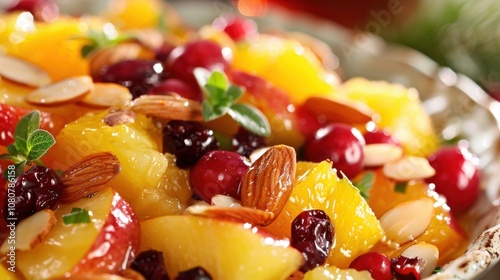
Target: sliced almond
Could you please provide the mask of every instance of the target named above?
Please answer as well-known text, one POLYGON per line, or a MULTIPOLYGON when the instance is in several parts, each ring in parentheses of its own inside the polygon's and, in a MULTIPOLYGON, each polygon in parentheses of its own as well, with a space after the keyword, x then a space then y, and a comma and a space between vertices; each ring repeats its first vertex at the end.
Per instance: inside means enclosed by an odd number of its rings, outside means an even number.
POLYGON ((211 204, 215 206, 217 206, 233 208, 241 207, 241 205, 240 201, 230 196, 218 194, 214 196, 213 196, 211 200, 211 204))
POLYGON ((270 212, 244 207, 231 208, 227 207, 213 206, 198 205, 194 205, 187 208, 186 212, 192 215, 201 216, 211 218, 227 220, 239 222, 244 223, 249 223, 255 226, 265 226, 270 224, 274 219, 274 214, 270 212))
POLYGON ((383 168, 383 172, 386 177, 393 179, 397 181, 406 181, 429 178, 435 175, 436 171, 434 169, 429 163, 427 159, 425 158, 414 156, 404 156, 398 160, 386 163, 383 168))
POLYGON ((143 95, 133 101, 131 108, 134 112, 156 117, 160 119, 167 120, 203 121, 201 102, 191 100, 177 96, 157 95, 143 95))
POLYGON ((377 114, 363 103, 352 100, 344 100, 319 97, 310 97, 305 101, 305 105, 309 110, 325 117, 327 121, 334 122, 339 122, 351 124, 364 124, 372 120, 372 118, 377 114))
POLYGON ((283 145, 277 145, 272 147, 253 163, 245 175, 242 182, 241 189, 241 202, 242 206, 253 208, 273 213, 276 218, 279 215, 284 207, 290 196, 295 183, 296 163, 296 155, 295 150, 291 147, 283 145))
POLYGON ((388 239, 399 244, 403 244, 417 238, 426 231, 432 219, 434 213, 433 202, 431 198, 422 198, 415 200, 401 203, 388 211, 380 218, 381 225, 388 239))
POLYGON ((419 265, 421 268, 421 277, 424 278, 432 274, 437 264, 439 256, 439 251, 437 247, 429 243, 425 242, 420 242, 410 246, 403 251, 401 255, 408 258, 413 258, 417 257, 419 260, 419 265))
POLYGON ((95 83, 93 91, 80 101, 83 103, 94 106, 107 107, 122 107, 127 105, 132 99, 132 95, 127 87, 112 83, 95 83))
POLYGON ((78 101, 82 99, 93 90, 94 84, 90 76, 76 76, 59 81, 39 88, 31 92, 26 95, 26 101, 34 104, 43 105, 56 105, 78 101))
POLYGON ((90 72, 93 76, 99 74, 102 69, 108 66, 116 63, 121 61, 135 59, 140 56, 138 55, 141 53, 142 47, 139 43, 135 42, 124 42, 111 48, 100 49, 92 53, 89 59, 89 64, 90 72))
POLYGON ((112 179, 120 172, 120 163, 118 159, 113 153, 103 152, 89 155, 70 167, 61 176, 64 187, 59 201, 63 203, 69 203, 88 196, 100 190, 112 179))
POLYGON ((0 248, 0 253, 5 254, 10 251, 11 246, 19 251, 27 251, 33 249, 37 245, 45 238, 55 225, 56 221, 55 215, 53 211, 49 209, 44 209, 28 217, 21 221, 15 228, 15 241, 14 245, 11 245, 8 238, 4 241, 0 248))
POLYGON ((264 148, 259 148, 255 150, 250 154, 249 158, 252 163, 254 162, 263 155, 266 151, 270 149, 270 147, 262 147, 264 148))
POLYGON ((91 273, 86 273, 84 274, 80 274, 72 275, 68 277, 55 278, 55 280, 127 280, 134 279, 138 280, 141 279, 145 279, 143 278, 130 278, 127 276, 121 276, 112 274, 104 273, 97 274, 91 273))
POLYGON ((370 167, 377 166, 381 166, 385 164, 396 160, 400 158, 403 154, 403 149, 399 146, 392 144, 381 143, 379 144, 369 144, 364 147, 364 156, 363 165, 370 167))
POLYGON ((14 57, 8 55, 4 55, 0 54, 0 76, 6 79, 19 84, 26 85, 32 87, 38 87, 47 85, 52 82, 51 78, 47 72, 41 68, 36 65, 24 60, 14 57))
POLYGON ((108 113, 105 118, 104 116, 103 122, 107 125, 112 127, 115 126, 128 123, 134 123, 136 115, 133 111, 126 109, 113 110, 109 109, 108 113))

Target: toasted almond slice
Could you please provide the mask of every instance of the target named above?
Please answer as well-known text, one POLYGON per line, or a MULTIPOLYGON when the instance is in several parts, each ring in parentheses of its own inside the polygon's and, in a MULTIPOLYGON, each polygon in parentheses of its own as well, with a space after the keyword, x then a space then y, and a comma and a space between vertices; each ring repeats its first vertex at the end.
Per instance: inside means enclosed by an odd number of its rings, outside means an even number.
POLYGON ((157 50, 162 47, 165 41, 165 38, 163 34, 157 29, 152 28, 146 29, 147 28, 143 28, 139 29, 128 29, 127 32, 128 35, 134 36, 141 45, 151 50, 157 50))
POLYGON ((133 101, 131 108, 134 112, 156 117, 160 119, 167 120, 203 121, 201 102, 191 100, 177 96, 157 95, 143 95, 133 101))
POLYGON ((406 181, 429 178, 435 175, 436 172, 432 166, 431 166, 426 158, 419 157, 415 156, 404 156, 398 160, 386 163, 383 168, 383 172, 386 177, 402 182, 406 181))
POLYGON ((0 54, 0 76, 6 79, 14 82, 19 84, 26 85, 32 87, 38 87, 47 85, 52 82, 51 78, 47 72, 41 68, 27 61, 7 55, 0 54))
POLYGON ((417 257, 419 260, 419 265, 422 269, 421 273, 421 277, 424 278, 431 275, 436 267, 439 256, 439 251, 437 247, 429 243, 425 242, 420 242, 410 246, 403 251, 401 255, 408 258, 412 258, 417 257))
POLYGON ((388 239, 399 244, 403 244, 417 238, 426 231, 432 219, 434 211, 432 198, 421 198, 416 200, 401 203, 388 211, 380 218, 381 225, 388 239))
POLYGON ((59 81, 39 88, 31 92, 26 95, 26 101, 34 104, 43 105, 55 105, 77 101, 83 98, 93 90, 94 84, 90 76, 76 76, 59 81))
POLYGON ((310 97, 305 102, 305 107, 319 115, 323 115, 329 122, 339 122, 351 124, 364 124, 372 120, 376 113, 364 104, 357 101, 324 98, 322 97, 310 97))
POLYGON ((56 280, 128 280, 132 279, 139 280, 143 280, 144 278, 145 277, 139 278, 129 278, 129 274, 124 277, 117 275, 105 273, 96 274, 92 273, 86 273, 84 274, 80 274, 72 275, 68 277, 62 277, 53 279, 56 280))
POLYGON ((295 183, 296 163, 296 155, 295 150, 291 147, 283 145, 277 145, 272 147, 253 163, 245 175, 242 182, 241 189, 241 202, 242 206, 253 208, 273 213, 276 218, 279 215, 284 207, 290 196, 295 183))
POLYGON ((241 202, 236 199, 230 196, 218 194, 214 196, 213 196, 211 200, 212 205, 216 206, 227 207, 232 208, 241 207, 241 202))
POLYGON ((193 215, 206 217, 211 218, 227 220, 239 222, 244 223, 249 223, 255 226, 265 226, 270 224, 274 219, 274 214, 270 212, 244 207, 231 208, 227 207, 213 206, 198 205, 194 205, 187 208, 186 212, 193 215))
POLYGON ((94 106, 107 107, 122 107, 127 105, 132 99, 132 95, 127 87, 112 83, 95 83, 93 91, 80 101, 83 103, 94 106))
POLYGON ((370 167, 377 166, 381 166, 386 163, 394 161, 400 158, 403 154, 403 149, 399 146, 392 144, 381 143, 379 144, 369 144, 364 147, 364 158, 363 165, 370 167))
POLYGON ((23 220, 16 226, 15 231, 15 246, 11 245, 8 238, 3 242, 0 248, 0 253, 5 254, 10 251, 11 246, 15 247, 16 250, 21 251, 27 251, 33 249, 37 245, 45 238, 55 225, 56 221, 55 215, 53 211, 49 209, 44 209, 28 217, 23 220))
POLYGON ((88 196, 100 190, 112 179, 120 172, 120 163, 118 159, 114 154, 105 152, 88 155, 70 167, 61 176, 64 187, 61 195, 59 201, 63 203, 69 203, 88 196))

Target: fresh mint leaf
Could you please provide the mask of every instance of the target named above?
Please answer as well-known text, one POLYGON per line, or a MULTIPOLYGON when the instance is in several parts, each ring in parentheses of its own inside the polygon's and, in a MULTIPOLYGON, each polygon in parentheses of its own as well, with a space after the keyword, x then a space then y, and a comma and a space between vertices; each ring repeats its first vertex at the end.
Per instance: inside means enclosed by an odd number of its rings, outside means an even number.
POLYGON ((228 84, 227 77, 221 72, 217 72, 217 71, 212 73, 212 74, 209 78, 205 86, 208 96, 209 100, 216 101, 220 101, 224 98, 228 84))
POLYGON ((226 93, 227 98, 233 102, 238 100, 243 94, 244 93, 242 89, 239 87, 232 85, 230 85, 226 93))
POLYGON ((220 117, 215 111, 213 107, 208 101, 204 101, 202 105, 202 109, 203 117, 205 121, 210 121, 216 119, 220 117))
POLYGON ((42 129, 38 129, 31 133, 29 137, 27 142, 28 152, 26 156, 27 160, 31 161, 36 160, 43 156, 47 151, 55 142, 54 137, 48 132, 42 129))
POLYGON ((93 44, 87 44, 89 45, 84 45, 81 50, 81 55, 84 59, 85 58, 89 57, 92 52, 97 48, 97 46, 93 44))
POLYGON ((62 218, 65 225, 75 224, 84 223, 90 223, 90 216, 88 210, 87 210, 83 208, 72 208, 71 212, 62 216, 62 218))
POLYGON ((31 133, 40 127, 40 112, 36 110, 27 114, 20 119, 17 124, 15 130, 14 134, 14 138, 19 138, 25 141, 27 141, 28 138, 31 133))
POLYGON ((265 116, 259 110, 252 106, 245 104, 238 103, 231 106, 227 112, 236 122, 249 131, 255 134, 260 136, 267 137, 270 135, 271 131, 270 125, 265 116))
POLYGON ((28 149, 26 139, 19 137, 14 137, 14 145, 19 154, 24 154, 24 155, 28 153, 28 149))
POLYGON ((13 157, 11 156, 16 156, 20 153, 19 152, 16 147, 15 144, 10 144, 7 146, 7 150, 8 156, 13 157))
POLYGON ((394 187, 395 192, 402 193, 406 193, 406 189, 407 189, 408 182, 397 182, 395 185, 395 189, 394 187))
POLYGON ((369 198, 368 194, 369 190, 373 187, 373 184, 375 180, 375 176, 373 172, 366 172, 360 180, 360 181, 353 185, 359 189, 361 196, 367 199, 369 198))

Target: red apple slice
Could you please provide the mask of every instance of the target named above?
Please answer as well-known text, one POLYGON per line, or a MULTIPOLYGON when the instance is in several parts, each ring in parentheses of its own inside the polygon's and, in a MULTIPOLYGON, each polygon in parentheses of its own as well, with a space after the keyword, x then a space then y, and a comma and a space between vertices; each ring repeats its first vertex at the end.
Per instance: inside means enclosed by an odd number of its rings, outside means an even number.
POLYGON ((17 259, 17 266, 20 272, 28 279, 45 279, 59 277, 64 277, 86 273, 116 273, 122 271, 129 265, 139 246, 140 232, 140 224, 131 207, 113 190, 108 188, 101 191, 91 198, 84 198, 69 204, 61 205, 55 212, 57 223, 49 234, 32 250, 25 252, 18 252, 17 259), (91 222, 87 223, 64 225, 62 217, 66 214, 70 213, 73 208, 83 208, 89 211, 91 222))

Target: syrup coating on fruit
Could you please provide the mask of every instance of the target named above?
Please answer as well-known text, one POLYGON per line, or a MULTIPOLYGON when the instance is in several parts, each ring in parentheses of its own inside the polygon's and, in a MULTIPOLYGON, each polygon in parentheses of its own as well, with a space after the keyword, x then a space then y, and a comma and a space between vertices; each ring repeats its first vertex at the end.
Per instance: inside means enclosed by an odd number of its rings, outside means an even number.
MULTIPOLYGON (((386 82, 357 78, 341 82, 325 61, 331 50, 305 36, 259 32, 251 19, 225 14, 198 31, 185 28, 174 17, 164 18, 163 13, 173 15, 160 1, 116 0, 100 17, 41 16, 37 5, 28 7, 34 14, 15 12, 0 14, 2 55, 36 65, 55 82, 76 76, 89 75, 93 81, 120 84, 134 99, 154 96, 152 103, 142 103, 140 111, 127 99, 118 107, 93 106, 77 100, 63 100, 65 104, 42 105, 27 102, 26 96, 37 87, 0 76, 0 152, 10 156, 0 158, 2 173, 19 158, 16 135, 21 118, 34 110, 41 111, 39 128, 47 130, 55 137, 55 145, 15 181, 18 199, 15 204, 19 221, 46 207, 55 211, 57 222, 29 251, 17 252, 19 271, 15 274, 0 269, 0 276, 31 279, 48 279, 61 276, 111 274, 125 278, 128 269, 149 279, 286 279, 292 274, 300 279, 321 279, 325 277, 352 277, 363 279, 420 278, 422 258, 401 256, 407 249, 420 244, 428 244, 438 251, 437 264, 442 265, 462 254, 469 238, 454 215, 462 215, 475 201, 479 191, 479 175, 476 158, 460 147, 440 148, 431 120, 424 110, 415 90, 386 82), (112 153, 120 162, 120 172, 96 192, 70 202, 57 200, 68 186, 55 172, 66 171, 84 158, 101 152, 112 153), (367 167, 364 160, 366 144, 392 144, 403 150, 403 156, 416 156, 429 163, 436 176, 400 182, 386 176, 383 166, 367 167), (428 201, 430 214, 420 228, 405 222, 404 205, 428 201), (256 159, 274 145, 286 145, 295 149, 297 158, 281 158, 273 162, 261 162, 256 159), (242 180, 250 169, 255 182, 283 182, 283 188, 293 187, 287 196, 277 183, 271 188, 254 186, 251 192, 241 188, 242 180), (361 118, 339 118, 342 122, 332 119, 327 108, 313 109, 323 101, 341 112, 353 112, 361 118), (79 213, 87 213, 89 221, 75 224, 63 222, 79 213), (276 213, 258 207, 271 201, 284 207, 276 213), (205 81, 196 74, 201 67, 210 74, 205 81), (405 239, 394 239, 392 233, 405 231, 405 239), (189 106, 199 108, 196 116, 190 116, 189 106), (442 165, 452 160, 456 165, 442 165)), ((9 216, 8 178, 3 178, 0 199, 2 216, 9 216)), ((0 223, 2 240, 9 236, 6 220, 0 223)), ((50 0, 32 2, 52 6, 50 0)), ((385 157, 372 151, 371 156, 385 157)))

